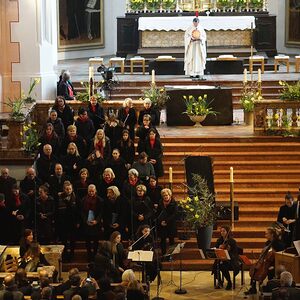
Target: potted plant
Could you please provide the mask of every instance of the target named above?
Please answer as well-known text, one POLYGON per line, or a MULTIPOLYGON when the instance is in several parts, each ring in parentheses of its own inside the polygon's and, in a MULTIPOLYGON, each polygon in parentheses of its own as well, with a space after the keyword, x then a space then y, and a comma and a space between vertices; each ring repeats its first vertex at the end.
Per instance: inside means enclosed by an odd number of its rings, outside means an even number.
POLYGON ((138 11, 142 11, 144 9, 145 1, 146 0, 130 0, 130 6, 131 10, 136 12, 138 11))
MULTIPOLYGON (((167 93, 165 88, 163 87, 157 87, 155 83, 150 83, 150 88, 142 90, 143 95, 141 99, 142 100, 148 98, 150 99, 152 103, 152 107, 155 111, 156 112, 157 120, 160 120, 161 112, 163 110, 166 108, 166 104, 169 99, 169 95, 167 93)), ((158 124, 160 123, 156 124, 154 125, 160 125, 158 124)))
POLYGON ((25 103, 32 103, 36 101, 33 97, 32 99, 32 94, 36 86, 36 85, 40 83, 40 78, 34 78, 33 81, 31 77, 30 82, 29 89, 27 95, 26 95, 23 93, 22 92, 21 99, 22 97, 25 101, 25 103))
POLYGON ((226 11, 226 8, 227 10, 230 6, 230 1, 228 0, 217 0, 217 7, 219 10, 226 11))
POLYGON ((252 8, 254 10, 261 10, 263 7, 263 0, 250 0, 249 3, 249 8, 252 8))
POLYGON ((258 90, 255 86, 247 85, 247 83, 244 87, 240 101, 242 107, 244 111, 244 123, 247 125, 253 126, 253 118, 254 120, 253 114, 255 102, 262 100, 263 100, 263 98, 258 90))
POLYGON ((186 216, 186 220, 195 231, 196 233, 197 241, 199 249, 206 249, 210 248, 211 241, 213 230, 213 226, 215 222, 217 214, 216 211, 215 199, 215 195, 211 193, 208 187, 207 182, 204 178, 197 174, 192 174, 192 178, 195 183, 194 187, 189 187, 189 194, 191 195, 184 199, 179 201, 179 205, 182 209, 186 216))
POLYGON ((196 98, 192 95, 187 96, 183 96, 186 106, 186 111, 182 113, 187 114, 191 120, 192 121, 196 123, 199 123, 199 126, 201 126, 201 121, 202 123, 205 119, 207 115, 214 115, 214 116, 218 113, 210 107, 210 105, 212 101, 208 102, 207 99, 207 94, 202 95, 204 96, 199 96, 196 98))
POLYGON ((300 101, 300 81, 298 81, 294 84, 289 84, 285 81, 279 81, 279 83, 282 87, 282 89, 280 93, 280 99, 285 100, 296 101, 300 101))
POLYGON ((175 9, 176 5, 176 0, 162 0, 162 8, 165 10, 170 11, 171 9, 175 9))
MULTIPOLYGON (((88 103, 90 99, 90 94, 89 96, 90 90, 90 84, 87 82, 81 82, 81 85, 84 89, 84 91, 80 92, 78 92, 76 96, 76 100, 80 101, 84 103, 88 103)), ((104 99, 100 94, 97 93, 92 96, 93 97, 98 100, 96 101, 100 104, 102 103, 104 99)), ((98 82, 95 86, 96 90, 103 82, 98 82)))
POLYGON ((23 125, 23 129, 20 133, 21 137, 23 138, 23 142, 22 142, 25 153, 26 153, 32 156, 35 156, 38 149, 41 144, 39 141, 39 133, 37 129, 36 128, 36 123, 34 122, 29 122, 31 123, 25 124, 23 125))
POLYGON ((233 6, 236 11, 242 11, 246 9, 247 7, 247 0, 237 0, 233 1, 233 6))
POLYGON ((160 8, 160 0, 146 0, 147 7, 150 11, 154 12, 160 8))

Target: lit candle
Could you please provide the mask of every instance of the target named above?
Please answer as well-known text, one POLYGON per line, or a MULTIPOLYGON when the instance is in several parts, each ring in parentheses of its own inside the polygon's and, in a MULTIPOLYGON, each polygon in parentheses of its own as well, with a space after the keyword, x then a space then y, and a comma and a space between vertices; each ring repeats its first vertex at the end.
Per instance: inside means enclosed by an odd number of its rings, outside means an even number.
POLYGON ((261 69, 258 69, 258 82, 261 83, 261 69))
POLYGON ((89 66, 89 81, 91 77, 92 79, 94 75, 94 67, 93 66, 89 66))
POLYGON ((247 69, 245 68, 243 73, 244 75, 243 79, 243 83, 246 84, 247 82, 247 69))
POLYGON ((169 167, 169 183, 173 183, 173 176, 172 171, 172 167, 169 167))
POLYGON ((233 167, 230 167, 230 183, 231 183, 235 182, 233 180, 233 167))
POLYGON ((151 75, 152 73, 152 84, 155 84, 155 71, 153 68, 151 75))

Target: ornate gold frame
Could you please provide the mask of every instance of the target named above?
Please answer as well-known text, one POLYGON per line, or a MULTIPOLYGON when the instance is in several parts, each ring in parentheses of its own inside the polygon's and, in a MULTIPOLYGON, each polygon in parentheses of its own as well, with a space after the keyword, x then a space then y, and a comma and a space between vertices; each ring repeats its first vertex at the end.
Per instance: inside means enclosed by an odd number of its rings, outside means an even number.
MULTIPOLYGON (((69 51, 84 50, 100 48, 104 48, 104 0, 100 0, 100 37, 99 39, 91 40, 87 42, 86 40, 80 43, 79 39, 69 40, 71 42, 67 44, 62 44, 62 41, 60 31, 60 10, 59 12, 60 5, 60 1, 66 1, 64 0, 57 0, 57 26, 58 34, 57 32, 58 38, 58 51, 61 52, 69 51), (76 41, 73 44, 72 41, 76 41)), ((82 11, 83 14, 85 14, 85 11, 82 11)))

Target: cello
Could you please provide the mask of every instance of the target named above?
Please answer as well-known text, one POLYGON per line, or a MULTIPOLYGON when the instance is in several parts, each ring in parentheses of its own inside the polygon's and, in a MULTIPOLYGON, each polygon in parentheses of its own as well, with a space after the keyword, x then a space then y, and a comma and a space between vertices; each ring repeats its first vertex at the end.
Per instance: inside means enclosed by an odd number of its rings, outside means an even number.
POLYGON ((261 284, 267 276, 269 271, 270 267, 274 266, 275 259, 275 255, 273 251, 271 250, 272 244, 271 242, 269 245, 265 247, 260 255, 260 256, 256 263, 251 267, 249 272, 251 279, 257 281, 261 284))

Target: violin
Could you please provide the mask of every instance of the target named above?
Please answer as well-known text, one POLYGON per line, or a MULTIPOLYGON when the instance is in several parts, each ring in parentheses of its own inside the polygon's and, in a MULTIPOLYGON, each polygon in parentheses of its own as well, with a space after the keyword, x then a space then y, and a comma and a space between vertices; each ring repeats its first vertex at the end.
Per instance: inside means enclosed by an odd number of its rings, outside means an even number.
POLYGON ((230 230, 229 230, 226 235, 223 241, 223 242, 219 247, 219 249, 221 249, 229 251, 230 249, 230 245, 228 244, 229 240, 228 239, 230 232, 230 230))
POLYGON ((259 259, 257 261, 250 269, 249 273, 252 280, 256 280, 260 283, 262 283, 267 276, 269 271, 270 267, 274 265, 275 259, 275 255, 273 251, 270 251, 271 247, 272 247, 272 243, 269 244, 269 245, 265 247, 260 255, 259 259))

